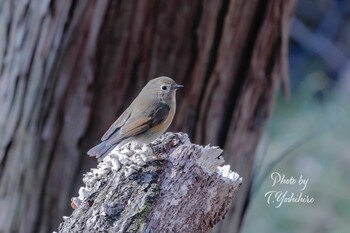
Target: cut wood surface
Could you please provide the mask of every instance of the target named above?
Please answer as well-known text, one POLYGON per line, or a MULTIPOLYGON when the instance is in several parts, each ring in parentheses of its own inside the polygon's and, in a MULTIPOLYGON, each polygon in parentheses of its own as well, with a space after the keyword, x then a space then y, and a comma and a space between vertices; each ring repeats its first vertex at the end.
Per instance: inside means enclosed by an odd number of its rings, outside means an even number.
POLYGON ((86 174, 83 179, 85 186, 80 188, 78 197, 72 198, 72 205, 75 209, 70 217, 64 217, 64 222, 59 225, 59 232, 199 232, 208 232, 215 224, 221 220, 229 209, 235 193, 242 183, 242 179, 237 173, 230 171, 230 165, 223 165, 224 161, 221 148, 216 147, 193 145, 186 134, 180 133, 167 133, 150 145, 141 146, 135 143, 128 144, 123 147, 114 149, 97 167, 86 174))

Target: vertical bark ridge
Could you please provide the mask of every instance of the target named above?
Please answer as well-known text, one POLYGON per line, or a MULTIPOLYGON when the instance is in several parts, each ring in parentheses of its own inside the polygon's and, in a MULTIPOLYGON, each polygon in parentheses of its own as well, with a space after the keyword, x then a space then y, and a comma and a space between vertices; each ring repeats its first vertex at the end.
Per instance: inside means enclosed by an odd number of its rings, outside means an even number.
MULTIPOLYGON (((217 57, 221 38, 223 33, 224 27, 225 18, 228 11, 230 1, 224 0, 222 3, 220 10, 217 17, 215 35, 213 39, 212 46, 209 53, 209 58, 204 79, 204 83, 208 83, 209 79, 213 73, 217 61, 217 57)), ((204 117, 200 120, 197 113, 196 120, 202 123, 198 131, 199 136, 195 135, 195 138, 201 143, 203 143, 206 136, 206 128, 204 124, 207 120, 207 115, 201 115, 204 117)), ((199 99, 200 101, 198 105, 202 110, 198 112, 205 112, 207 107, 206 101, 203 101, 207 89, 203 88, 199 99)), ((209 93, 212 93, 212 90, 209 90, 209 93)), ((212 87, 209 84, 208 87, 212 87)), ((211 99, 210 95, 208 98, 211 99)))
POLYGON ((250 62, 253 54, 257 36, 261 29, 266 13, 268 2, 266 1, 260 1, 257 6, 255 12, 254 17, 249 27, 251 29, 248 33, 246 42, 244 45, 237 71, 234 75, 236 82, 231 86, 231 90, 229 92, 229 100, 226 104, 224 108, 223 119, 222 119, 218 134, 218 144, 221 148, 225 146, 227 136, 230 128, 231 120, 237 104, 238 98, 243 88, 244 82, 246 82, 246 77, 250 66, 250 62))

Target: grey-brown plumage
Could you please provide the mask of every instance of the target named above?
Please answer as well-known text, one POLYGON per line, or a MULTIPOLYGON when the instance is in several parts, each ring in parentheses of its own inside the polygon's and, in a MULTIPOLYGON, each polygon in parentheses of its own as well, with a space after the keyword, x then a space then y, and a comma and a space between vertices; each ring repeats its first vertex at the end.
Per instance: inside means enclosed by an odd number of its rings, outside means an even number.
POLYGON ((170 78, 162 76, 149 81, 139 94, 131 104, 110 127, 102 137, 101 140, 102 142, 89 150, 88 155, 93 156, 101 160, 116 146, 121 146, 131 141, 135 141, 139 143, 150 143, 166 131, 173 119, 176 108, 176 90, 183 85, 176 84, 176 82, 170 78))

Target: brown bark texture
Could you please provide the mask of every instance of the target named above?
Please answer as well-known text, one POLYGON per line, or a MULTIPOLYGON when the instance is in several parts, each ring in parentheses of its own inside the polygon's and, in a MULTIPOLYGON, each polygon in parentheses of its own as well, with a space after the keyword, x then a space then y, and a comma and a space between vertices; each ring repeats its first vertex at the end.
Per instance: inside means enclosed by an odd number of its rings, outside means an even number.
POLYGON ((96 161, 86 156, 86 151, 98 142, 105 130, 130 103, 147 81, 157 76, 166 75, 185 85, 185 89, 178 93, 178 110, 170 130, 187 132, 194 143, 218 145, 225 150, 225 158, 243 178, 244 182, 233 205, 225 220, 216 227, 216 232, 239 232, 247 205, 254 159, 254 153, 262 131, 271 111, 276 91, 282 81, 287 87, 287 45, 289 23, 295 0, 265 0, 249 1, 237 0, 209 1, 115 0, 24 0, 1 0, 0 5, 0 224, 0 232, 27 232, 32 233, 49 232, 57 228, 62 216, 71 213, 69 201, 81 185, 82 174, 96 165, 96 161))
POLYGON ((86 174, 83 179, 85 186, 79 189, 79 197, 72 199, 76 210, 59 225, 59 232, 63 233, 80 232, 182 232, 190 233, 207 232, 219 221, 224 217, 233 199, 234 194, 241 185, 242 180, 237 173, 231 172, 229 165, 222 166, 224 161, 221 155, 223 151, 217 147, 199 146, 191 143, 186 134, 178 133, 168 133, 148 146, 143 146, 133 143, 114 150, 95 168, 86 174))

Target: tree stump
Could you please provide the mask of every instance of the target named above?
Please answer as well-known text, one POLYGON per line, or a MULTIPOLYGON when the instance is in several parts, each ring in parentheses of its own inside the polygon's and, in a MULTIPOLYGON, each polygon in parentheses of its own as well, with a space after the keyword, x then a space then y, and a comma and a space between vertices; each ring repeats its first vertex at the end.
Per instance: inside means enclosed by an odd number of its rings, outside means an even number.
POLYGON ((234 195, 242 183, 242 179, 237 173, 230 171, 230 165, 223 165, 224 161, 221 148, 216 147, 195 145, 191 143, 187 135, 182 133, 167 133, 149 145, 141 146, 135 143, 128 144, 120 148, 115 149, 102 161, 98 164, 97 169, 93 169, 84 176, 83 181, 86 186, 79 189, 79 197, 72 198, 72 207, 75 209, 70 217, 64 217, 64 222, 59 225, 59 232, 199 232, 208 232, 218 222, 223 219, 230 206, 234 195))

